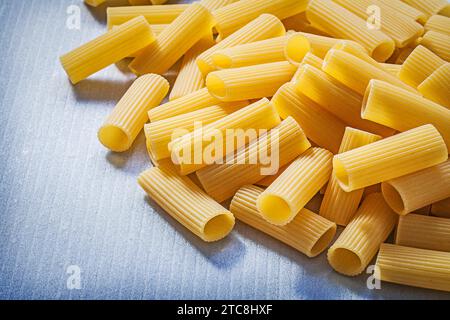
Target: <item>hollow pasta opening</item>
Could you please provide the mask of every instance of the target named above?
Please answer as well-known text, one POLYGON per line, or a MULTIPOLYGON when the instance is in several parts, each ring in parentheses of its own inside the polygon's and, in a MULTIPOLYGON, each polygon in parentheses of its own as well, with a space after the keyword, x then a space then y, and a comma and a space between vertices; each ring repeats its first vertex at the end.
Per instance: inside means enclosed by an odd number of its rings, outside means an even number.
POLYGON ((202 74, 206 76, 209 72, 214 71, 214 69, 205 61, 201 59, 197 59, 196 61, 197 65, 199 68, 202 74))
POLYGON ((371 79, 367 87, 363 98, 361 112, 361 116, 364 120, 365 119, 366 111, 368 102, 370 101, 372 97, 373 88, 375 85, 375 81, 371 79))
POLYGON ((213 59, 214 64, 220 68, 230 68, 232 64, 232 59, 226 55, 222 54, 214 54, 213 59))
POLYGON ((326 249, 334 237, 336 232, 336 226, 334 225, 328 229, 318 240, 311 249, 310 253, 311 257, 315 257, 326 249))
POLYGON ((224 213, 216 216, 209 220, 204 227, 203 233, 205 241, 216 241, 221 239, 225 237, 232 229, 234 225, 235 221, 233 215, 228 213, 224 213))
POLYGON ((258 200, 258 208, 262 216, 268 221, 276 225, 286 225, 289 221, 293 213, 289 205, 285 200, 280 197, 273 195, 262 195, 258 200))
POLYGON ((288 39, 287 44, 285 50, 285 55, 290 62, 295 64, 299 64, 303 59, 306 53, 310 51, 311 47, 310 43, 307 38, 301 35, 293 35, 288 39))
POLYGON ((226 93, 225 85, 224 81, 217 76, 213 74, 209 74, 206 79, 206 83, 207 87, 211 94, 217 97, 221 98, 225 97, 226 93))
POLYGON ((120 152, 124 151, 128 149, 130 145, 130 139, 127 133, 117 126, 109 125, 101 127, 98 133, 98 137, 101 143, 106 147, 111 150, 116 152, 120 152))
POLYGON ((375 48, 372 53, 372 57, 379 62, 383 62, 387 60, 390 56, 391 57, 395 49, 395 45, 393 41, 385 41, 375 48))
POLYGON ((357 275, 363 271, 363 268, 361 260, 357 254, 348 249, 344 248, 337 248, 328 252, 328 260, 331 265, 336 271, 345 275, 352 276, 357 275))
POLYGON ((348 173, 341 161, 337 158, 333 158, 333 167, 336 178, 337 178, 340 185, 344 190, 350 190, 348 173))
POLYGON ((402 215, 406 214, 404 202, 399 192, 392 184, 383 182, 381 187, 383 196, 388 205, 397 213, 402 215))

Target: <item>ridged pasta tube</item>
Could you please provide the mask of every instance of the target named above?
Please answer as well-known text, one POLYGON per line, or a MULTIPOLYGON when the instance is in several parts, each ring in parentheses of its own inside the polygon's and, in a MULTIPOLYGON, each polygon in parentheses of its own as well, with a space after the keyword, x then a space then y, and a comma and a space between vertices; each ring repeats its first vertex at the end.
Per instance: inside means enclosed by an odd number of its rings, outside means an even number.
POLYGON ((333 162, 333 169, 341 187, 345 191, 349 192, 412 173, 441 163, 447 160, 448 156, 448 151, 444 141, 436 128, 432 125, 428 124, 396 135, 347 152, 335 155, 333 162))
POLYGON ((426 216, 414 214, 405 215, 400 217, 396 233, 395 244, 403 246, 426 249, 450 252, 450 220, 443 218, 426 216))
POLYGON ((372 57, 379 62, 384 62, 391 56, 395 48, 395 44, 393 40, 382 32, 378 30, 370 30, 367 26, 366 21, 330 0, 311 0, 306 12, 307 18, 311 23, 315 27, 326 32, 336 38, 353 40, 363 45, 372 57))
POLYGON ((268 13, 277 17, 281 20, 305 11, 308 1, 306 0, 260 0, 255 2, 254 0, 240 0, 240 1, 214 11, 214 16, 217 22, 216 28, 221 36, 225 38, 263 13, 268 13))
POLYGON ((291 81, 295 83, 296 82, 303 71, 302 67, 305 65, 309 65, 321 70, 323 62, 323 60, 310 52, 308 52, 305 56, 300 64, 298 69, 294 75, 291 81))
POLYGON ((308 209, 302 209, 290 224, 283 226, 276 226, 271 224, 262 218, 256 207, 256 203, 258 196, 265 190, 256 186, 249 185, 243 187, 237 192, 232 201, 230 206, 230 210, 235 216, 239 220, 294 248, 309 257, 314 257, 318 255, 328 247, 336 232, 336 224, 333 223, 321 217, 308 209))
POLYGON ((207 193, 217 201, 221 202, 232 197, 239 188, 248 184, 253 184, 261 180, 262 178, 271 176, 280 168, 286 165, 292 161, 311 146, 303 131, 297 123, 292 117, 288 117, 272 130, 250 143, 244 148, 238 150, 232 159, 227 160, 225 164, 214 164, 198 171, 196 173, 203 187, 207 193))
POLYGON ((268 99, 264 98, 225 117, 185 135, 176 140, 172 141, 169 145, 169 150, 171 150, 172 160, 178 165, 180 173, 184 175, 194 172, 206 166, 221 160, 226 156, 235 151, 239 147, 239 141, 254 140, 260 135, 263 130, 271 129, 280 123, 280 118, 274 106, 268 99), (229 136, 231 130, 233 135, 229 136))
POLYGON ((327 150, 319 148, 311 148, 303 153, 261 194, 258 198, 257 203, 257 207, 263 218, 272 224, 282 226, 287 224, 293 220, 298 213, 329 180, 332 170, 332 153, 327 150))
POLYGON ((434 15, 426 22, 425 26, 425 30, 426 32, 431 31, 439 32, 450 36, 450 18, 440 15, 434 15))
POLYGON ((450 150, 450 109, 418 95, 402 89, 386 82, 371 79, 362 106, 361 117, 400 131, 404 131, 426 124, 433 124, 438 130, 450 150))
POLYGON ((197 65, 196 62, 197 57, 204 51, 211 47, 215 44, 211 33, 207 38, 202 39, 190 49, 186 53, 183 57, 181 65, 176 79, 169 96, 169 100, 174 100, 205 87, 205 80, 203 75, 197 65))
POLYGON ((210 94, 207 88, 203 88, 192 93, 186 95, 175 100, 168 102, 150 110, 148 115, 151 122, 162 120, 173 117, 182 114, 199 110, 203 108, 212 106, 216 105, 223 106, 236 106, 238 105, 243 106, 248 105, 248 101, 225 103, 214 97, 210 94))
POLYGON ((385 243, 381 245, 376 262, 376 266, 374 275, 376 279, 388 282, 418 287, 450 292, 450 253, 446 252, 407 247, 390 244, 385 243))
POLYGON ((147 47, 143 52, 130 63, 129 67, 135 74, 154 73, 162 74, 175 64, 178 59, 182 57, 185 53, 201 39, 211 33, 214 25, 214 19, 208 10, 199 4, 192 4, 179 16, 169 25, 165 28, 152 44, 147 47))
POLYGON ((429 31, 421 38, 420 44, 424 46, 433 52, 441 58, 447 61, 450 61, 450 35, 449 35, 434 31, 429 31))
POLYGON ((341 50, 332 49, 328 53, 323 63, 322 70, 351 89, 363 96, 369 83, 373 79, 383 80, 399 87, 416 93, 416 90, 403 82, 397 77, 379 67, 377 67, 355 56, 341 50))
POLYGON ((402 65, 386 63, 381 63, 381 66, 388 72, 395 76, 399 76, 400 71, 402 67, 402 65))
POLYGON ((346 124, 336 117, 324 109, 307 97, 298 93, 293 83, 287 83, 279 89, 272 99, 272 101, 281 117, 284 119, 291 115, 296 120, 305 132, 308 138, 319 146, 327 149, 334 153, 338 152, 341 141, 345 131, 346 124))
POLYGON ((425 14, 427 20, 433 15, 438 14, 448 6, 448 2, 445 0, 402 0, 402 1, 411 6, 419 10, 425 14))
POLYGON ((444 162, 435 166, 387 181, 382 183, 382 189, 383 195, 386 201, 393 210, 400 215, 405 215, 426 206, 450 197, 450 159, 444 162))
POLYGON ((210 93, 217 98, 223 101, 238 101, 248 99, 256 99, 264 97, 272 97, 282 85, 290 81, 297 68, 287 61, 283 61, 245 67, 230 69, 225 69, 209 73, 206 79, 206 85, 210 93))
MULTIPOLYGON (((357 210, 363 195, 365 189, 361 189, 350 192, 346 192, 340 187, 334 174, 332 174, 327 186, 320 208, 319 214, 325 218, 342 226, 346 226, 354 216, 357 210)), ((339 151, 341 153, 372 143, 381 139, 381 137, 373 134, 352 128, 347 127, 339 151)))
POLYGON ((413 87, 417 87, 436 70, 445 64, 446 62, 438 56, 428 49, 423 46, 419 45, 414 50, 408 57, 402 65, 399 75, 398 75, 401 80, 406 83, 413 87))
POLYGON ((169 24, 173 21, 190 6, 187 4, 174 4, 176 5, 162 6, 148 6, 150 5, 139 6, 107 7, 107 26, 109 30, 115 25, 120 25, 139 16, 143 16, 150 24, 169 24))
POLYGON ((113 151, 120 152, 128 150, 148 120, 148 110, 158 105, 168 93, 169 87, 168 81, 159 75, 151 74, 147 74, 137 79, 123 96, 98 132, 99 141, 106 147, 113 151))
POLYGON ((234 215, 212 199, 198 187, 187 177, 178 176, 175 172, 167 167, 155 167, 141 173, 138 179, 139 184, 152 199, 170 215, 185 227, 203 240, 209 242, 219 240, 227 236, 234 226, 234 215))
POLYGON ((431 207, 431 214, 434 216, 448 218, 450 218, 450 198, 448 198, 433 204, 431 207))
POLYGON ((200 3, 201 4, 205 7, 212 12, 214 12, 213 11, 231 4, 238 1, 239 0, 201 0, 200 3))
POLYGON ((321 70, 305 64, 298 72, 297 81, 295 87, 297 91, 306 96, 337 117, 350 126, 359 129, 378 134, 385 137, 394 134, 395 130, 361 118, 361 107, 363 100, 362 96, 345 86, 321 70))
POLYGON ((378 0, 379 2, 392 9, 392 11, 396 12, 400 14, 408 17, 422 24, 424 24, 425 23, 427 19, 425 14, 421 11, 399 0, 378 0))
POLYGON ((361 205, 353 220, 351 221, 328 251, 327 259, 333 269, 342 274, 349 276, 355 276, 363 272, 378 251, 381 245, 387 238, 394 228, 397 221, 398 217, 385 202, 380 193, 374 193, 367 196, 361 205))
POLYGON ((239 45, 263 40, 281 36, 284 36, 286 32, 282 22, 275 16, 268 14, 263 14, 247 24, 225 39, 224 39, 211 48, 202 53, 197 59, 197 63, 201 71, 205 76, 210 72, 216 70, 212 58, 213 54, 220 50, 232 47, 239 45))
POLYGON ((77 83, 100 70, 126 57, 131 55, 155 41, 155 39, 150 26, 143 17, 137 17, 108 32, 60 57, 60 61, 70 80, 73 84, 77 83))

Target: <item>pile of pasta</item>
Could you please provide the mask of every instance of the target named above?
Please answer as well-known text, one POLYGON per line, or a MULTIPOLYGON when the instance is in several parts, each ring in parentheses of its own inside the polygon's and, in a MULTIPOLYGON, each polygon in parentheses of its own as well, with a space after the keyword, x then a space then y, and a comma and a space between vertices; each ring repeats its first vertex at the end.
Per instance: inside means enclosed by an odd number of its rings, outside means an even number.
MULTIPOLYGON (((207 242, 220 240, 230 233, 237 219, 283 242, 309 257, 314 257, 328 249, 328 262, 338 272, 352 277, 362 273, 376 256, 375 277, 384 281, 439 290, 450 291, 450 102, 450 7, 445 0, 204 0, 190 4, 153 5, 146 0, 129 2, 141 6, 107 7, 108 32, 62 56, 61 62, 73 84, 122 59, 132 57, 129 69, 138 76, 98 131, 98 138, 105 147, 116 152, 128 150, 143 129, 152 166, 138 177, 138 183, 157 204, 194 234, 207 242), (213 161, 187 161, 184 155, 196 150, 202 155, 212 147, 214 133, 226 134, 231 129, 244 131, 250 129, 257 133, 230 150, 221 144, 209 154, 213 161), (167 102, 162 103, 171 88, 163 75, 180 60, 179 71, 167 102), (267 164, 259 158, 262 153, 277 160, 278 168, 266 175, 267 164), (323 200, 317 213, 305 208, 318 193, 323 200), (376 27, 368 8, 377 9, 382 23, 376 27), (385 243, 395 228, 395 243, 385 243), (333 243, 338 225, 345 228, 333 243)), ((94 5, 104 1, 85 1, 94 5)), ((155 4, 166 1, 150 0, 155 4)))

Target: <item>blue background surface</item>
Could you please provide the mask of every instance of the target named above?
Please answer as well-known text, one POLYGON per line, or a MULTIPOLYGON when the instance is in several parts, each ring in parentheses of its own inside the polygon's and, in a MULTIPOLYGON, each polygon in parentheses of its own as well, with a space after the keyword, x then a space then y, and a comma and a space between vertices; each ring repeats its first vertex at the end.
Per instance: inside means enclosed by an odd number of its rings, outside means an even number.
POLYGON ((327 264, 325 254, 311 260, 292 249, 240 223, 228 238, 218 243, 206 244, 185 230, 148 199, 136 183, 137 175, 149 166, 144 137, 140 135, 132 150, 122 154, 110 153, 101 146, 96 137, 97 129, 131 83, 133 75, 126 72, 124 63, 108 68, 76 86, 70 84, 59 63, 59 56, 105 31, 105 7, 88 8, 79 0, 0 0, 0 299, 59 299, 165 299, 174 298, 197 299, 412 299, 449 298, 449 294, 383 283, 381 290, 368 290, 366 286, 367 274, 352 279, 335 273, 327 264), (73 3, 81 8, 81 30, 70 30, 66 27, 67 9, 73 3), (67 269, 71 264, 81 268, 81 290, 68 290, 66 283, 68 278, 67 269))

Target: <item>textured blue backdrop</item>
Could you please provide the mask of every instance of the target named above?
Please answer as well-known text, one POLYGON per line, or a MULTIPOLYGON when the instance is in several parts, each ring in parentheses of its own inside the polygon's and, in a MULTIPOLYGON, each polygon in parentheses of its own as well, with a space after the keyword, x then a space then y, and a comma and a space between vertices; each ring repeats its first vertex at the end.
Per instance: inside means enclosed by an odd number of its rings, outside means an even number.
POLYGON ((367 274, 353 279, 338 275, 328 266, 325 254, 311 260, 282 244, 240 223, 226 240, 212 244, 205 244, 186 231, 147 199, 136 183, 136 176, 149 165, 143 136, 139 137, 132 151, 121 154, 110 153, 99 144, 96 137, 98 127, 130 84, 134 76, 120 71, 125 65, 112 66, 74 87, 70 85, 58 61, 60 55, 103 32, 105 28, 105 6, 95 9, 84 6, 81 0, 0 0, 0 291, 0 298, 129 299, 207 298, 260 299, 356 299, 449 298, 448 294, 384 283, 381 290, 370 291, 366 287, 367 274), (73 3, 81 8, 81 30, 71 30, 66 27, 67 9, 73 3), (66 283, 68 278, 67 267, 75 265, 81 269, 81 290, 68 290, 66 283))

